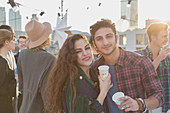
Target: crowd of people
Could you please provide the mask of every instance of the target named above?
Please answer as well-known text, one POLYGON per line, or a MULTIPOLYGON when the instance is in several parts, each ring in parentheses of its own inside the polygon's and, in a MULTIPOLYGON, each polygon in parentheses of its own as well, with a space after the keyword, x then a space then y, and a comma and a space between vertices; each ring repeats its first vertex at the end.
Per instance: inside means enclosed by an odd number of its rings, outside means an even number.
POLYGON ((90 40, 88 41, 86 36, 82 34, 73 34, 68 36, 61 48, 57 57, 47 52, 45 48, 50 45, 50 41, 52 30, 51 24, 48 22, 41 23, 35 20, 32 20, 27 23, 25 27, 26 36, 22 35, 18 36, 18 43, 19 51, 14 55, 11 51, 15 49, 15 42, 16 38, 13 29, 7 25, 0 25, 0 63, 1 76, 0 83, 0 113, 167 113, 170 108, 170 55, 169 57, 170 49, 169 44, 165 45, 169 42, 169 26, 165 23, 154 23, 149 26, 146 31, 149 42, 145 49, 139 50, 134 52, 126 51, 118 45, 118 36, 115 23, 108 19, 102 19, 90 26, 90 40), (107 65, 109 68, 109 73, 105 80, 101 78, 98 67, 102 65, 107 65), (118 101, 122 101, 120 105, 118 105, 113 101, 112 96, 118 92, 123 92, 125 96, 119 98, 118 101), (94 59, 94 51, 98 57, 94 59), (16 88, 19 83, 19 89, 16 88))

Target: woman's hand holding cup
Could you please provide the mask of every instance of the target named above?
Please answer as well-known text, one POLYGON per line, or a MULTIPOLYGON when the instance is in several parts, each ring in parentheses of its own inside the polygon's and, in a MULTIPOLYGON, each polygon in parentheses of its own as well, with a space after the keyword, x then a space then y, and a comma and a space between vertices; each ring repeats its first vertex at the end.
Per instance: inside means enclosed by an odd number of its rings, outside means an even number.
POLYGON ((111 81, 111 76, 109 72, 109 66, 105 65, 100 66, 98 67, 100 75, 98 75, 99 82, 100 92, 97 99, 101 105, 102 104, 103 104, 105 98, 109 90, 113 85, 111 81))
POLYGON ((100 91, 103 92, 105 92, 107 95, 107 93, 109 90, 113 85, 113 83, 111 81, 111 76, 109 72, 108 75, 104 81, 101 77, 102 76, 98 76, 99 82, 100 91))

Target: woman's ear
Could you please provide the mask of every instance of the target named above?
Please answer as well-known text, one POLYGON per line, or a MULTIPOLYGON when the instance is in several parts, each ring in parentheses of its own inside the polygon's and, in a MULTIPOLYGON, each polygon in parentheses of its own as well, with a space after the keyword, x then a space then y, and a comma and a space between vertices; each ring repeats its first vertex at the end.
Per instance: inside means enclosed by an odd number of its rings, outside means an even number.
POLYGON ((93 40, 92 44, 93 42, 93 46, 97 51, 97 48, 95 42, 93 40))
POLYGON ((92 42, 94 47, 96 48, 95 42, 93 40, 92 42))
POLYGON ((9 44, 9 40, 5 40, 4 45, 8 45, 9 44))
POLYGON ((116 39, 118 42, 119 37, 120 36, 116 35, 116 39))
POLYGON ((94 52, 94 53, 98 54, 99 52, 94 41, 92 42, 93 44, 92 48, 94 52))

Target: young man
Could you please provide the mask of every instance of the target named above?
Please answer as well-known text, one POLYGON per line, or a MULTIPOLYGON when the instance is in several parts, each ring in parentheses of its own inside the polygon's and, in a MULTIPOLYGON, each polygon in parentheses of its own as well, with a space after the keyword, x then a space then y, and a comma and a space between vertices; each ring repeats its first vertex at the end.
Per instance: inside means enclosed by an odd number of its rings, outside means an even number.
POLYGON ((159 79, 152 63, 147 57, 143 56, 140 55, 133 52, 124 51, 123 49, 118 46, 117 42, 118 38, 115 26, 116 25, 110 21, 112 20, 101 19, 103 20, 99 21, 90 27, 91 36, 90 41, 96 49, 97 51, 101 53, 101 57, 96 61, 92 64, 92 67, 95 71, 97 75, 98 73, 98 66, 102 65, 104 64, 109 66, 110 67, 109 71, 112 77, 113 86, 109 91, 107 95, 107 99, 109 111, 109 113, 122 113, 130 111, 133 113, 143 112, 148 109, 149 110, 154 109, 161 106, 162 105, 164 100, 162 91, 162 87, 159 79), (119 97, 119 101, 124 100, 124 101, 119 107, 112 101, 112 97, 114 93, 119 92, 119 91, 124 93, 127 96, 120 98, 119 97), (120 110, 120 109, 124 109, 125 110, 120 110))
MULTIPOLYGON (((16 63, 17 63, 19 55, 21 51, 21 50, 26 49, 26 41, 27 37, 24 35, 19 35, 18 38, 17 42, 18 41, 19 52, 18 50, 17 54, 14 55, 16 63)), ((18 97, 17 108, 19 112, 20 107, 22 103, 22 100, 23 96, 21 92, 22 91, 18 91, 18 97)), ((17 71, 15 73, 17 76, 16 78, 18 82, 18 77, 17 71)))
POLYGON ((149 43, 147 47, 145 49, 137 51, 139 53, 146 56, 152 60, 153 62, 153 64, 158 73, 159 76, 163 87, 163 92, 165 100, 163 106, 157 109, 150 111, 152 113, 166 113, 170 108, 170 55, 169 57, 170 49, 169 45, 170 44, 166 45, 168 43, 169 39, 169 34, 168 30, 169 26, 167 24, 163 23, 152 23, 147 29, 147 34, 149 39, 149 43), (163 47, 164 46, 166 47, 163 47))
POLYGON ((18 58, 19 54, 21 51, 22 50, 27 48, 26 45, 26 41, 27 37, 24 35, 20 35, 18 38, 18 45, 19 49, 18 53, 14 55, 16 62, 17 63, 18 58))

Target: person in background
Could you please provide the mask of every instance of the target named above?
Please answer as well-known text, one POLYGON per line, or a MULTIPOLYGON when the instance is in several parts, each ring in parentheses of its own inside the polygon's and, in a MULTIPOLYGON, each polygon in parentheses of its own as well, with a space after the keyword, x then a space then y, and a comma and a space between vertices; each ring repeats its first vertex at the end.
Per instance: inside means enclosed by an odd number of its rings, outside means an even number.
POLYGON ((149 26, 148 27, 146 31, 147 31, 148 39, 149 37, 149 42, 148 46, 144 49, 136 51, 138 53, 146 56, 151 60, 152 60, 154 66, 157 71, 157 72, 159 76, 159 80, 160 78, 163 88, 163 92, 165 100, 165 101, 162 107, 159 108, 154 110, 151 110, 150 113, 166 113, 170 108, 170 55, 170 49, 169 44, 167 44, 169 40, 169 28, 168 24, 164 23, 154 23, 149 26), (164 46, 166 47, 163 47, 164 46))
POLYGON ((50 46, 50 37, 52 32, 52 28, 50 23, 47 22, 41 23, 35 20, 31 20, 26 24, 25 29, 26 33, 28 37, 28 41, 26 43, 29 49, 25 49, 21 51, 19 56, 18 58, 17 65, 19 84, 19 89, 23 95, 22 103, 20 108, 19 113, 43 113, 44 111, 45 97, 45 91, 46 82, 48 78, 50 72, 56 59, 52 54, 48 53, 45 49, 45 47, 50 46))
MULTIPOLYGON (((18 37, 18 41, 17 39, 18 43, 19 51, 14 55, 16 63, 17 63, 18 58, 21 51, 22 50, 28 48, 26 47, 26 43, 27 37, 24 35, 19 35, 18 37)), ((22 100, 23 96, 20 90, 18 92, 17 108, 18 112, 20 108, 20 107, 22 103, 22 100)), ((16 70, 15 74, 17 74, 16 78, 18 82, 18 75, 16 70)))
POLYGON ((15 37, 12 35, 15 35, 8 30, 4 29, 0 29, 0 68, 1 72, 0 77, 1 77, 0 82, 0 113, 14 113, 14 109, 12 103, 12 97, 15 97, 16 95, 16 82, 13 70, 10 69, 7 60, 7 55, 9 51, 14 49, 15 47, 15 37))
POLYGON ((110 78, 110 73, 109 75, 106 79, 105 81, 101 80, 100 75, 97 79, 97 77, 90 68, 90 64, 92 63, 92 52, 91 48, 87 39, 84 35, 80 34, 73 34, 66 39, 61 49, 60 49, 58 58, 50 75, 47 83, 46 90, 46 97, 47 95, 46 103, 46 108, 49 113, 104 113, 110 113, 108 112, 107 111, 107 106, 104 101, 107 93, 110 88, 112 86, 110 78), (98 81, 99 78, 99 83, 98 81))
MULTIPOLYGON (((11 69, 15 71, 16 69, 16 63, 13 52, 12 51, 11 49, 8 53, 7 58, 8 63, 10 68, 11 69)), ((15 35, 14 31, 11 26, 6 25, 2 25, 1 24, 0 29, 5 29, 10 31, 13 35, 15 38, 15 35)), ((13 51, 15 49, 14 47, 13 51)))
MULTIPOLYGON (((8 64, 10 69, 13 70, 12 73, 14 72, 15 78, 17 81, 17 68, 16 63, 13 52, 11 51, 15 49, 15 48, 13 49, 8 52, 6 60, 7 60, 8 64)), ((0 29, 5 29, 11 32, 12 33, 14 38, 16 38, 14 31, 11 26, 7 25, 2 25, 1 24, 0 29)), ((17 100, 15 96, 13 99, 13 101, 14 113, 16 113, 16 104, 17 100)))
POLYGON ((19 52, 18 50, 17 54, 14 55, 16 62, 17 64, 17 61, 19 54, 21 51, 22 50, 28 48, 26 47, 26 43, 27 37, 24 35, 19 35, 18 38, 17 42, 18 41, 19 52))
POLYGON ((94 24, 90 26, 90 34, 91 32, 90 42, 93 46, 100 54, 101 55, 99 59, 95 61, 92 65, 92 69, 95 70, 95 71, 97 75, 98 71, 97 67, 104 64, 110 66, 109 71, 111 75, 111 79, 113 84, 113 86, 109 91, 107 95, 107 100, 109 108, 109 113, 125 113, 123 112, 138 113, 144 112, 148 109, 149 110, 162 106, 164 100, 161 83, 152 63, 149 59, 145 56, 140 55, 134 52, 125 51, 120 47, 117 45, 118 37, 115 25, 111 20, 107 19, 103 19, 100 21, 98 21, 94 24), (122 92, 126 95, 124 97, 117 99, 120 101, 125 101, 120 104, 119 109, 118 107, 112 99, 112 96, 117 92, 122 92))

